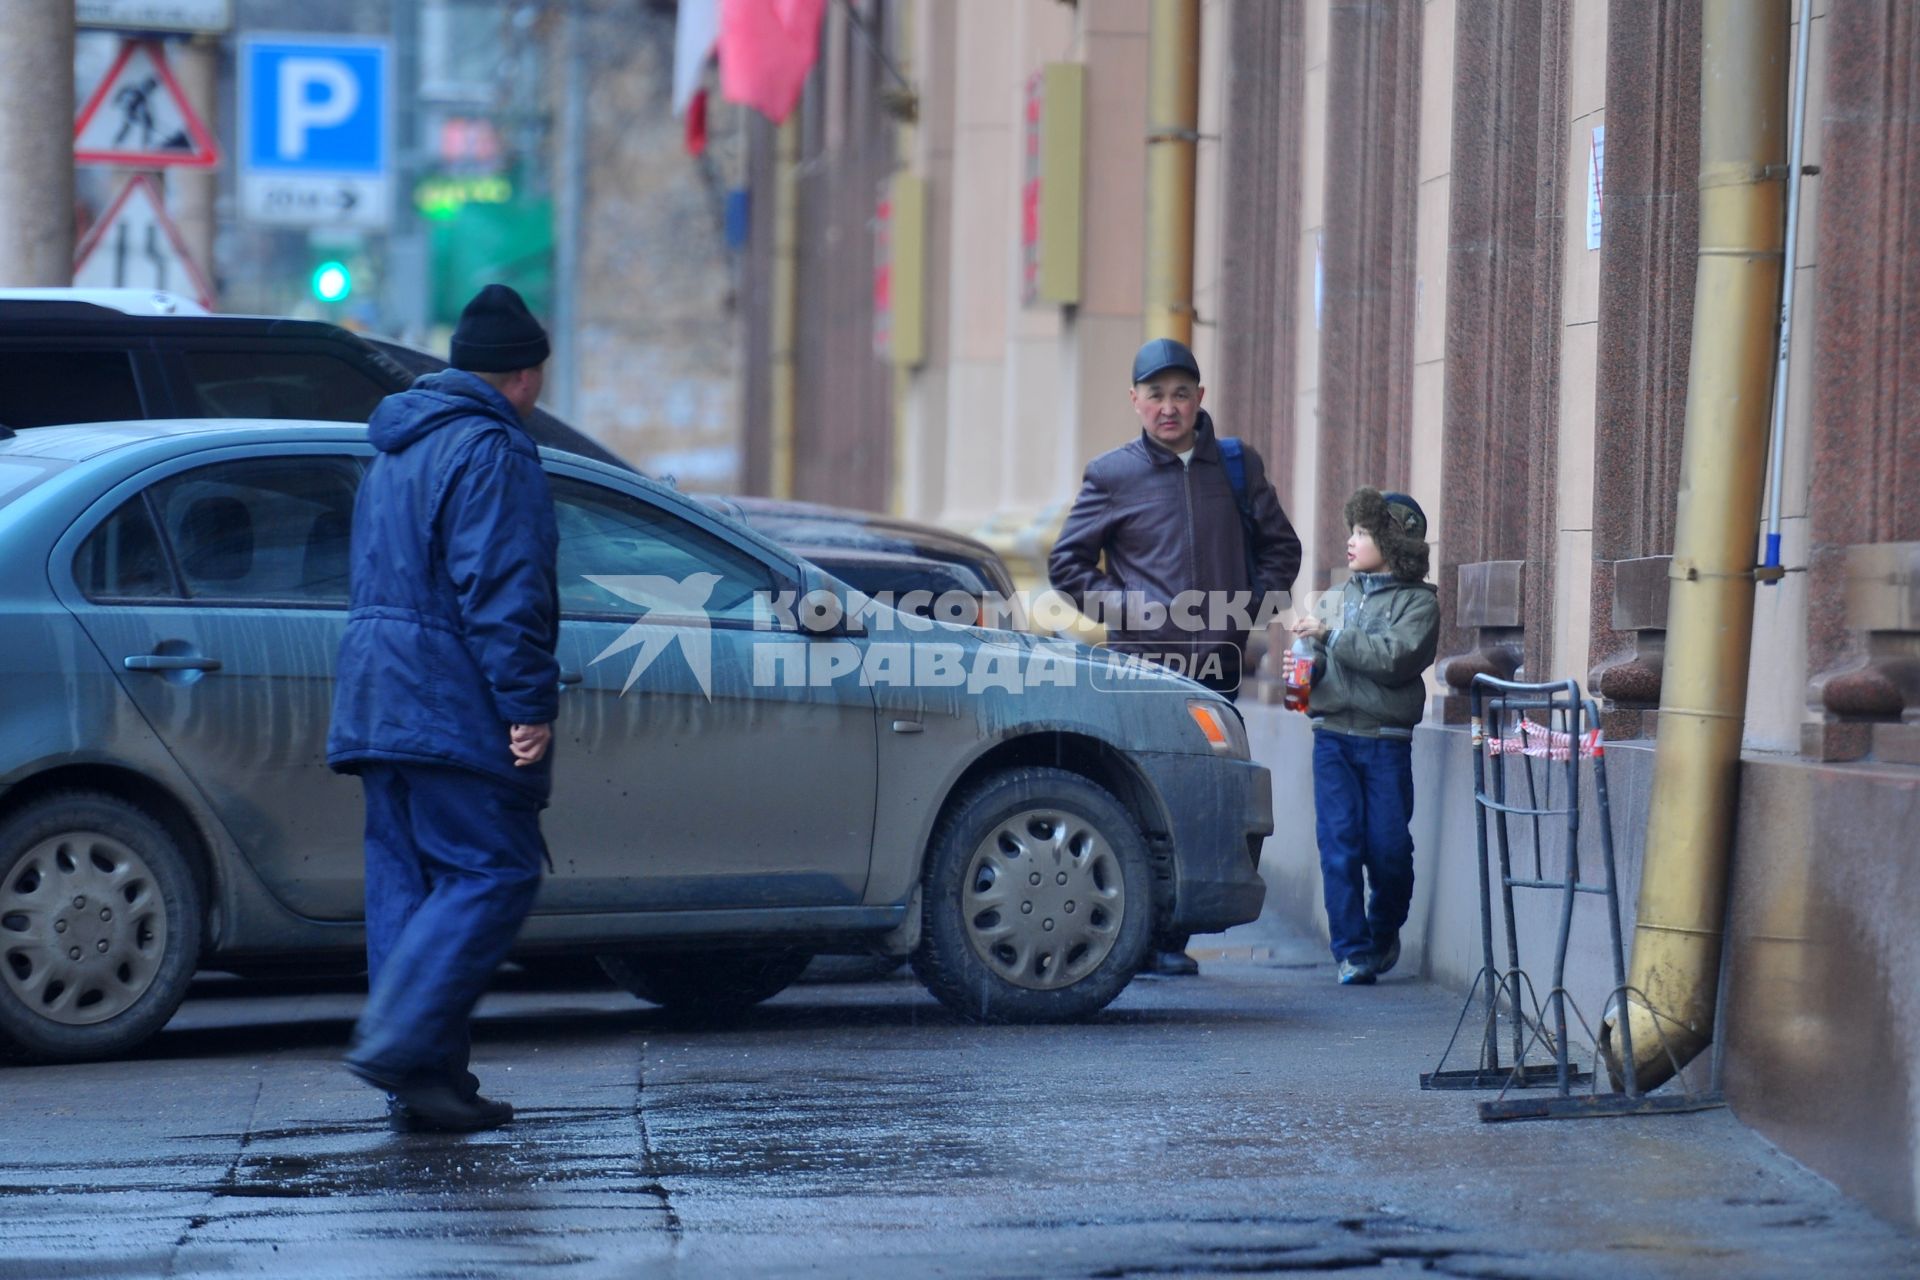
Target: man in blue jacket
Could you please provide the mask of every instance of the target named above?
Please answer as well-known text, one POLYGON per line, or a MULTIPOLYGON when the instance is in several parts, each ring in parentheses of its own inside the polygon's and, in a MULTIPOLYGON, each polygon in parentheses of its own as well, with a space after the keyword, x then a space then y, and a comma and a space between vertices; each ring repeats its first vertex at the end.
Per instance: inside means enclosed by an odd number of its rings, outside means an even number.
POLYGON ((356 1076, 388 1092, 394 1128, 465 1131, 496 1127, 512 1119, 512 1106, 481 1097, 468 1067, 470 1014, 531 908, 546 854, 538 817, 550 794, 552 723, 558 710, 556 520, 536 448, 522 424, 540 395, 549 339, 516 292, 498 284, 485 286, 466 307, 452 338, 451 367, 385 399, 372 415, 369 437, 379 451, 359 489, 352 534, 351 611, 339 654, 328 759, 334 770, 361 775, 366 804, 365 891, 370 992, 346 1062, 356 1076))

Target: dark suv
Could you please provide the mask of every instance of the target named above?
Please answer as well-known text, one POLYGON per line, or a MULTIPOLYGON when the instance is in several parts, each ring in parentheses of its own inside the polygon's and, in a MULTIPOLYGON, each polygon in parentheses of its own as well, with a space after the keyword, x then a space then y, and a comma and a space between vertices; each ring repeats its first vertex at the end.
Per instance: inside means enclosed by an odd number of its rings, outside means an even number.
MULTIPOLYGON (((134 291, 101 291, 64 298, 56 291, 0 291, 0 425, 16 429, 51 425, 163 418, 232 418, 365 422, 382 397, 410 386, 413 373, 379 348, 335 324, 286 318, 206 314, 194 306, 141 305, 155 296, 134 291)), ((617 465, 626 464, 587 436, 540 411, 528 429, 538 443, 617 465)))
MULTIPOLYGON (((382 397, 410 386, 415 377, 447 368, 440 357, 380 337, 362 338, 332 323, 284 318, 211 314, 174 294, 137 290, 0 289, 0 429, 161 418, 231 418, 365 422, 382 397)), ((801 554, 869 595, 962 592, 984 607, 987 595, 1011 596, 1013 585, 1003 561, 986 545, 941 529, 865 512, 763 499, 707 497, 707 503, 801 554)), ((528 418, 528 433, 540 444, 631 470, 635 468, 566 422, 537 407, 528 418)))

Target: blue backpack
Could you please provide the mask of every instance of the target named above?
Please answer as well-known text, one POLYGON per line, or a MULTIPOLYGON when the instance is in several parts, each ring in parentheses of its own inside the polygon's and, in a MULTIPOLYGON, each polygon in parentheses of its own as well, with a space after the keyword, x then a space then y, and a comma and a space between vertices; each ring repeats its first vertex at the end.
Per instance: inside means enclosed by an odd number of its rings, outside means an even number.
POLYGON ((1259 590, 1255 551, 1256 527, 1247 490, 1243 442, 1237 437, 1216 437, 1222 464, 1234 496, 1241 523, 1250 587, 1258 596, 1259 590))

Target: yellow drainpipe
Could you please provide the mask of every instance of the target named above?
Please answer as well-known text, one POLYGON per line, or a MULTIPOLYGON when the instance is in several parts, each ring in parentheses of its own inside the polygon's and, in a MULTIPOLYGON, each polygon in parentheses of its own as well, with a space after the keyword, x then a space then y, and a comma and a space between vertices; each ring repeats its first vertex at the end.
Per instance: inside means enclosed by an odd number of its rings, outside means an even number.
POLYGON ((1146 261, 1144 328, 1146 337, 1170 337, 1188 344, 1192 339, 1196 162, 1199 112, 1200 34, 1200 0, 1152 0, 1149 59, 1146 261))
MULTIPOLYGON (((1751 644, 1756 561, 1782 266, 1787 140, 1788 0, 1705 0, 1703 26, 1699 254, 1675 546, 1670 573, 1669 619, 1651 808, 1630 976, 1629 1029, 1638 1085, 1645 1090, 1663 1082, 1712 1041, 1751 644)), ((1617 1078, 1623 1072, 1617 1007, 1602 1029, 1602 1047, 1617 1078)))
POLYGON ((797 326, 797 259, 798 217, 796 172, 799 148, 798 119, 792 115, 778 127, 774 189, 774 241, 770 288, 769 399, 769 493, 774 498, 790 498, 794 495, 795 383, 795 338, 797 326))

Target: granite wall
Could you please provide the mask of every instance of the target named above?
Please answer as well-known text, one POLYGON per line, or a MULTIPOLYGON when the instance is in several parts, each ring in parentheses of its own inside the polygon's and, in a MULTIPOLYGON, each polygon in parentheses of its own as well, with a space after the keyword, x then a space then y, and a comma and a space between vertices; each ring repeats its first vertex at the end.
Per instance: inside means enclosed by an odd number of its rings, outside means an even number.
POLYGON ((1408 483, 1416 240, 1419 78, 1421 70, 1422 6, 1402 0, 1332 0, 1329 9, 1329 50, 1319 403, 1319 449, 1316 563, 1303 567, 1301 587, 1325 590, 1345 568, 1343 504, 1361 483, 1404 490, 1408 483))
POLYGON ((1822 273, 1816 313, 1808 644, 1812 717, 1803 736, 1803 751, 1816 758, 1851 759, 1869 754, 1920 764, 1920 620, 1912 578, 1920 532, 1920 262, 1920 9, 1897 0, 1830 0, 1827 17, 1830 65, 1820 190, 1819 250, 1822 273))
POLYGON ((1233 105, 1223 121, 1220 312, 1217 337, 1218 373, 1208 377, 1208 402, 1222 431, 1246 440, 1259 451, 1279 485, 1287 485, 1295 448, 1296 347, 1299 318, 1293 303, 1298 287, 1304 77, 1304 15, 1300 5, 1274 5, 1261 0, 1232 0, 1224 12, 1230 28, 1226 44, 1227 100, 1233 105))
MULTIPOLYGON (((1668 556, 1673 545, 1693 315, 1694 269, 1697 256, 1700 86, 1700 8, 1696 0, 1649 0, 1635 10, 1638 21, 1609 21, 1607 51, 1607 116, 1593 503, 1593 555, 1590 687, 1611 699, 1606 729, 1613 738, 1636 738, 1651 727, 1644 710, 1658 705, 1662 654, 1655 637, 1664 632, 1664 606, 1656 626, 1638 627, 1645 615, 1615 616, 1616 585, 1623 562, 1668 556)), ((1664 568, 1652 565, 1653 576, 1664 586, 1664 568)))
POLYGON ((1548 673, 1553 611, 1553 571, 1558 546, 1557 497, 1560 307, 1563 271, 1563 173, 1567 140, 1567 6, 1564 0, 1498 0, 1459 6, 1456 35, 1449 254, 1442 539, 1435 580, 1441 591, 1443 676, 1453 691, 1450 708, 1479 672, 1510 678, 1521 664, 1531 673, 1548 673), (1515 567, 1469 574, 1469 580, 1499 585, 1496 591, 1464 591, 1460 567, 1491 562, 1515 567), (1495 595, 1498 612, 1470 607, 1495 595))

